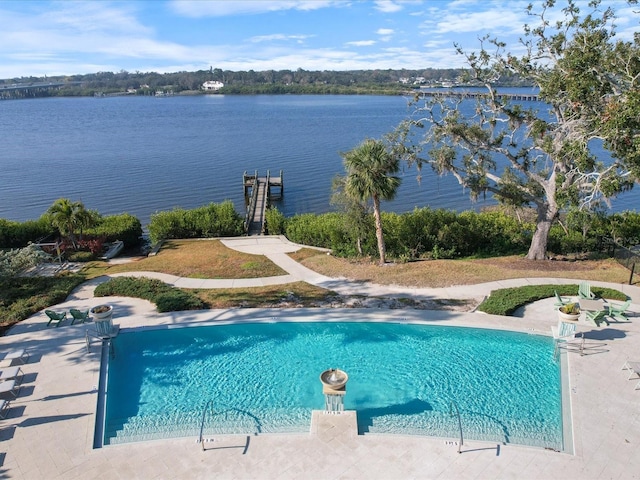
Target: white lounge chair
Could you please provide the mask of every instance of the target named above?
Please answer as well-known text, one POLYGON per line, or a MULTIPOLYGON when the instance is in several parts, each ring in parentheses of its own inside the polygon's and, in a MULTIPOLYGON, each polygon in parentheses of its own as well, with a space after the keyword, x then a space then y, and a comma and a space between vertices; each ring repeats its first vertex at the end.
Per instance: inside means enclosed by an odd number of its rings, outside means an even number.
POLYGON ((11 380, 15 380, 19 383, 21 383, 23 378, 24 374, 19 366, 4 368, 0 371, 0 381, 11 380))
POLYGON ((13 398, 17 398, 20 388, 16 381, 12 379, 13 380, 8 380, 0 383, 0 396, 6 393, 10 393, 13 397, 13 398))
POLYGON ((631 362, 627 361, 622 368, 624 370, 628 370, 629 372, 628 380, 634 379, 639 380, 635 387, 635 391, 636 390, 640 389, 640 362, 631 362), (635 374, 636 378, 633 378, 635 374))
POLYGON ((24 349, 18 349, 4 353, 0 353, 0 361, 2 361, 3 366, 11 366, 14 360, 18 361, 22 364, 24 364, 28 361, 29 357, 29 353, 24 349))
POLYGON ((9 406, 9 401, 7 400, 0 400, 0 418, 5 419, 7 415, 9 406))

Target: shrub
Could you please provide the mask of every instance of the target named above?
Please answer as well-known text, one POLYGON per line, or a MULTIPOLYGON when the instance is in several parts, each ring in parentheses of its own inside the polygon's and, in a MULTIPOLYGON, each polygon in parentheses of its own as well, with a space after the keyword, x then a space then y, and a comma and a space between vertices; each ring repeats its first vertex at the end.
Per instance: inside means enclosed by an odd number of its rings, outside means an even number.
POLYGON ((11 325, 23 320, 49 306, 64 301, 75 287, 85 280, 82 275, 67 274, 55 277, 18 277, 11 279, 0 280, 0 332, 4 332, 11 325))
POLYGON ((43 217, 35 221, 18 222, 0 219, 0 248, 21 248, 26 246, 30 243, 36 243, 41 239, 54 234, 56 230, 48 223, 47 219, 43 217))
POLYGON ((132 277, 117 277, 97 286, 93 294, 97 297, 112 296, 124 296, 144 299, 156 304, 158 311, 163 312, 202 309, 205 307, 202 301, 193 293, 178 289, 161 281, 156 279, 132 277))
MULTIPOLYGON (((510 316, 519 308, 529 303, 546 298, 553 297, 555 291, 562 296, 576 296, 578 291, 578 285, 572 284, 567 284, 557 285, 550 284, 546 285, 531 285, 527 286, 494 290, 489 297, 482 302, 477 310, 490 314, 510 316)), ((626 295, 618 290, 599 287, 592 287, 591 291, 598 297, 615 300, 626 300, 626 295)))
POLYGON ((191 210, 177 208, 171 211, 158 212, 152 215, 149 227, 149 233, 152 243, 156 243, 162 240, 170 239, 201 238, 219 237, 241 235, 243 231, 243 219, 235 210, 231 201, 226 201, 220 204, 211 204, 191 210))
POLYGON ((122 214, 105 216, 100 218, 96 226, 84 231, 83 234, 91 237, 95 237, 107 242, 112 242, 118 240, 123 241, 126 247, 129 248, 140 244, 142 235, 142 229, 141 222, 135 216, 125 213, 122 214))
POLYGON ((4 277, 9 278, 13 277, 28 268, 50 260, 50 256, 34 245, 28 245, 27 247, 5 251, 0 251, 0 278, 4 277))
POLYGON ((266 229, 268 234, 273 235, 280 235, 285 233, 286 223, 286 217, 275 207, 271 207, 266 210, 266 229))

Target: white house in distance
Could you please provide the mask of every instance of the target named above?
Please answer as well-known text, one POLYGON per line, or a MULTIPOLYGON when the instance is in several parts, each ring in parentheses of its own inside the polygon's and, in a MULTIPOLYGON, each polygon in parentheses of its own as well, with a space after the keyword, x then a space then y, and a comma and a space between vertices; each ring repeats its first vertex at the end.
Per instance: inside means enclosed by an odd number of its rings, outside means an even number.
POLYGON ((217 81, 207 81, 202 84, 202 86, 203 90, 210 91, 216 91, 224 87, 224 83, 217 81))

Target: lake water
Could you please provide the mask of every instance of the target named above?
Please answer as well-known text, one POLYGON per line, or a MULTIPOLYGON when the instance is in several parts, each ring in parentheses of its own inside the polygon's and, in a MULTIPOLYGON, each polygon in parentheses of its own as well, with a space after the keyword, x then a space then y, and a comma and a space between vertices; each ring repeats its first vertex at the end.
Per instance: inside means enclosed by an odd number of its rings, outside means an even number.
MULTIPOLYGON (((152 213, 177 207, 190 208, 231 199, 240 213, 244 211, 242 176, 244 171, 276 174, 284 170, 285 196, 278 206, 287 216, 299 213, 330 211, 331 179, 344 171, 340 154, 351 149, 368 137, 377 138, 394 129, 410 112, 406 98, 382 96, 209 96, 76 98, 56 98, 0 102, 0 130, 2 134, 0 190, 0 218, 21 221, 38 218, 58 198, 67 197, 103 214, 131 213, 147 224, 152 213)), ((491 199, 472 203, 452 176, 438 177, 426 168, 420 185, 416 179, 416 171, 405 167, 402 173, 403 182, 395 201, 383 203, 383 209, 401 212, 425 206, 458 210, 477 209, 493 203, 491 199)), ((635 209, 640 194, 636 191, 622 196, 614 202, 614 210, 635 209)))

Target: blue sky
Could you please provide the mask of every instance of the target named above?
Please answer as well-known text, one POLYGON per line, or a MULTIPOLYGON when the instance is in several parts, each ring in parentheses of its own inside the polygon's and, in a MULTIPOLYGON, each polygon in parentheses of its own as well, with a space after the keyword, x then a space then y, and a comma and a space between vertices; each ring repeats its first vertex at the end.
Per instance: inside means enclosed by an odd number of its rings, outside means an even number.
MULTIPOLYGON (((401 0, 367 1, 293 0, 281 1, 259 0, 166 0, 118 1, 84 0, 43 1, 31 0, 0 0, 0 78, 91 73, 100 71, 159 72, 193 71, 212 67, 227 70, 277 70, 288 69, 323 70, 452 68, 464 66, 462 57, 454 53, 454 41, 469 51, 479 49, 478 37, 489 34, 507 42, 510 52, 519 52, 518 40, 522 35, 522 25, 532 20, 524 12, 529 0, 454 0, 401 0)), ((631 39, 632 32, 638 30, 637 18, 623 0, 606 0, 606 4, 613 5, 620 18, 617 22, 619 38, 631 39)))

